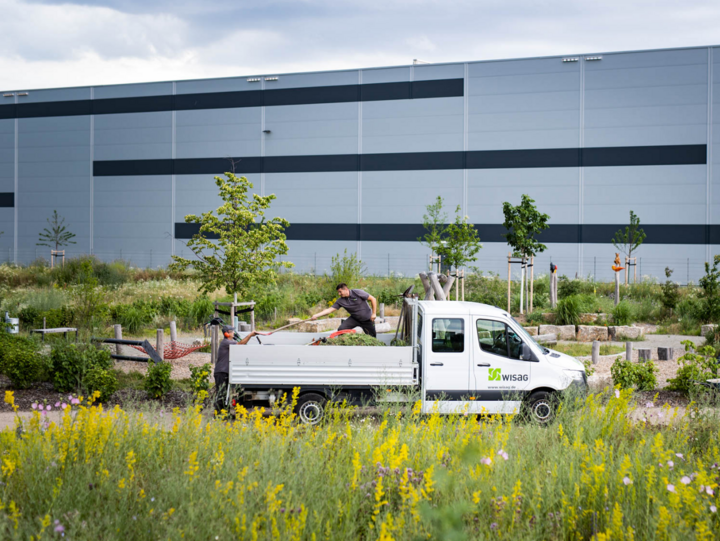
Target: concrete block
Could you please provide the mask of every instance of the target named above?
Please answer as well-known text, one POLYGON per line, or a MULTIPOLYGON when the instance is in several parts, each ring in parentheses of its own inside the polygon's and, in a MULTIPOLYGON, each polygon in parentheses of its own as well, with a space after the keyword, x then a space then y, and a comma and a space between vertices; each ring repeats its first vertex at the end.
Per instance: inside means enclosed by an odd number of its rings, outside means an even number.
POLYGON ((706 336, 713 332, 717 326, 717 325, 713 324, 709 324, 707 325, 702 325, 701 328, 701 336, 706 336))
POLYGON ((538 327, 536 326, 531 326, 527 327, 524 327, 525 331, 532 336, 537 336, 538 334, 538 327))
POLYGON ((576 335, 574 325, 565 325, 561 326, 553 325, 540 325, 538 331, 539 335, 548 334, 555 334, 558 340, 574 340, 576 335))
POLYGON ((622 341, 625 339, 639 339, 644 337, 644 330, 642 327, 624 326, 609 326, 608 329, 610 340, 617 341, 622 341))
POLYGON ((535 339, 537 343, 548 346, 552 346, 557 344, 557 336, 554 334, 540 334, 535 339))
POLYGON ((648 348, 639 348, 637 349, 638 353, 638 362, 644 362, 652 360, 652 349, 648 348))
POLYGON ((674 348, 668 347, 658 347, 658 361, 669 361, 673 360, 674 356, 674 348))
POLYGON ((578 325, 577 340, 581 342, 604 341, 608 341, 608 327, 596 326, 578 325))

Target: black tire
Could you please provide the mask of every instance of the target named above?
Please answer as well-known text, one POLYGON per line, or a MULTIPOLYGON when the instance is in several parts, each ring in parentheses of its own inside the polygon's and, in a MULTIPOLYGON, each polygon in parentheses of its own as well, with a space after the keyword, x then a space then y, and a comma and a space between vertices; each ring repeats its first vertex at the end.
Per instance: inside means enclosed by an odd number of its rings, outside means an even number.
POLYGON ((557 410, 558 403, 557 398, 554 394, 544 391, 536 391, 529 396, 524 403, 524 417, 530 422, 540 425, 549 425, 554 421, 557 410))
POLYGON ((309 425, 315 425, 321 422, 325 415, 325 411, 326 399, 321 395, 314 393, 309 393, 300 396, 297 403, 296 410, 299 419, 301 423, 309 425))

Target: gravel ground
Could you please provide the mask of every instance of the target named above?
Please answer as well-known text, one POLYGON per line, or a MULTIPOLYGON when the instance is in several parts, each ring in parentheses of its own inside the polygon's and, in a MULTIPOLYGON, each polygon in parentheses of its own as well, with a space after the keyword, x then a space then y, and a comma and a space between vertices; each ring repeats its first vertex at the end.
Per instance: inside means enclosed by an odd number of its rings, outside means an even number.
MULTIPOLYGON (((172 364, 171 378, 177 380, 187 379, 190 378, 189 366, 200 366, 211 361, 210 353, 205 353, 195 352, 181 358, 167 361, 172 364)), ((148 367, 147 363, 130 361, 116 361, 116 368, 125 372, 139 372, 146 375, 148 367)), ((138 355, 137 351, 130 348, 125 352, 124 350, 122 354, 133 355, 138 355)))

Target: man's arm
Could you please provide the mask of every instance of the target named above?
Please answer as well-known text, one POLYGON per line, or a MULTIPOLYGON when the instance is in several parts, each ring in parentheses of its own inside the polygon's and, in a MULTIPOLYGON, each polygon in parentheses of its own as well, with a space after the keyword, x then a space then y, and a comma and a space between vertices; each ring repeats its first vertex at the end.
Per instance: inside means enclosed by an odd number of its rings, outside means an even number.
POLYGON ((320 317, 324 316, 336 311, 337 310, 335 307, 331 307, 311 316, 310 318, 311 320, 315 320, 320 317))
POLYGON ((251 331, 247 336, 237 343, 240 345, 246 345, 250 340, 252 338, 258 334, 254 331, 251 331))
POLYGON ((368 299, 372 306, 372 308, 371 321, 375 321, 376 317, 377 305, 377 300, 374 296, 370 295, 369 294, 368 299))

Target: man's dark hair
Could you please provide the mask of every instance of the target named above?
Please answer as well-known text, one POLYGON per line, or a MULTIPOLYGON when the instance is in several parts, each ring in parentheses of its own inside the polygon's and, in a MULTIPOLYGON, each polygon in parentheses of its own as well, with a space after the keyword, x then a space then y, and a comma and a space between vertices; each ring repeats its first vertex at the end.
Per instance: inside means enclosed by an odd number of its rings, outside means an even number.
POLYGON ((345 288, 348 288, 347 284, 343 283, 339 283, 336 287, 336 291, 338 291, 345 288))

